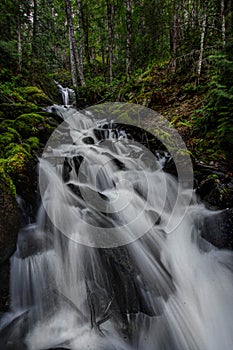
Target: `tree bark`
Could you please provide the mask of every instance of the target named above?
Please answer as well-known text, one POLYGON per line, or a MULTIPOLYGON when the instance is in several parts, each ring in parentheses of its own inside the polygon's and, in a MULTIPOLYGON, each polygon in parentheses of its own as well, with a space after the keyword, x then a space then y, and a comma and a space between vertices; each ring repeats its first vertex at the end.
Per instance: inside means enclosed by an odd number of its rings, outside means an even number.
POLYGON ((131 56, 132 38, 132 7, 131 0, 126 0, 126 74, 127 80, 129 79, 131 66, 131 56))
POLYGON ((110 0, 106 0, 107 10, 107 17, 108 35, 108 50, 109 68, 109 77, 111 83, 113 79, 113 39, 113 25, 112 27, 113 19, 113 5, 112 5, 110 0))
POLYGON ((22 69, 22 42, 21 29, 20 12, 18 15, 18 21, 17 36, 17 40, 18 56, 18 72, 20 73, 22 69))
POLYGON ((225 9, 225 1, 223 0, 221 0, 221 10, 222 26, 222 42, 223 48, 226 44, 226 24, 225 9))
POLYGON ((83 70, 83 52, 82 35, 80 23, 81 23, 81 0, 79 0, 77 1, 78 9, 77 13, 78 15, 77 32, 78 32, 79 50, 79 60, 80 70, 82 73, 82 79, 85 85, 84 75, 83 70))
POLYGON ((204 11, 202 23, 201 39, 200 44, 200 53, 198 63, 198 69, 197 74, 198 78, 198 82, 199 84, 199 79, 201 75, 202 66, 203 60, 204 49, 205 37, 206 32, 207 18, 207 12, 205 8, 204 11))
POLYGON ((84 50, 87 62, 88 62, 89 66, 90 66, 91 61, 91 57, 89 43, 89 20, 88 15, 89 17, 88 7, 88 3, 86 0, 85 5, 85 6, 82 6, 81 9, 81 17, 82 25, 84 36, 84 50), (85 7, 85 13, 84 11, 84 7, 85 7))
POLYGON ((75 60, 76 68, 79 78, 82 87, 86 85, 85 82, 83 71, 83 67, 81 63, 80 62, 80 54, 78 50, 77 44, 75 36, 74 28, 72 18, 72 14, 70 0, 63 0, 65 1, 66 13, 69 30, 70 36, 70 43, 71 41, 73 55, 75 60))
POLYGON ((173 27, 171 31, 171 48, 172 58, 171 62, 172 72, 175 73, 176 71, 176 57, 177 49, 178 31, 178 5, 176 4, 174 5, 173 22, 173 27))
POLYGON ((69 29, 69 35, 70 51, 70 61, 71 71, 72 83, 74 87, 77 87, 77 73, 76 68, 74 55, 72 43, 70 31, 69 29))
POLYGON ((37 0, 33 0, 33 16, 32 39, 32 44, 31 49, 32 47, 31 56, 31 76, 32 84, 34 84, 35 80, 35 72, 36 60, 38 49, 38 44, 37 40, 38 34, 38 25, 39 27, 38 18, 38 5, 37 0))

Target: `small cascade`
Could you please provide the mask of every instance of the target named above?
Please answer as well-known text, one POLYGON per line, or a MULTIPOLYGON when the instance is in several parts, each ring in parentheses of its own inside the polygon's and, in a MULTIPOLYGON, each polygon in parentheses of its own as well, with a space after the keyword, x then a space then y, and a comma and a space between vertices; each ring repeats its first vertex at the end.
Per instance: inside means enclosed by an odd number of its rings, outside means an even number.
POLYGON ((62 85, 57 82, 55 82, 61 94, 62 98, 62 102, 64 106, 73 106, 75 103, 75 94, 74 90, 67 87, 63 87, 62 85))
POLYGON ((183 189, 177 212, 178 223, 169 235, 166 229, 167 221, 176 203, 178 183, 176 178, 163 171, 164 157, 159 153, 149 160, 142 147, 131 141, 127 132, 106 121, 96 121, 90 113, 82 114, 74 110, 61 108, 60 113, 65 121, 62 127, 64 134, 57 133, 40 164, 42 204, 35 223, 30 223, 20 230, 16 254, 11 259, 11 312, 0 320, 0 349, 39 350, 53 349, 90 350, 233 350, 233 252, 219 250, 203 239, 197 223, 214 214, 198 203, 194 192, 189 208, 184 208, 188 189, 183 189), (73 128, 67 128, 70 115, 73 124, 73 128))

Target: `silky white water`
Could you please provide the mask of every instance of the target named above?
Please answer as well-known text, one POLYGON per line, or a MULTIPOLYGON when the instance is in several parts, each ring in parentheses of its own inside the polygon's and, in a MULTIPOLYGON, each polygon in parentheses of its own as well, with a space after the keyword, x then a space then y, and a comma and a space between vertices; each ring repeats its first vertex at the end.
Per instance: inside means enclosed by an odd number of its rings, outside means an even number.
MULTIPOLYGON (((152 158, 145 155, 144 148, 128 140, 126 133, 102 122, 97 125, 93 118, 76 113, 75 118, 79 118, 79 128, 75 127, 63 138, 64 142, 47 147, 46 155, 40 162, 42 204, 37 216, 37 221, 24 227, 19 234, 17 250, 11 260, 11 311, 1 319, 0 349, 19 349, 40 350, 54 348, 80 350, 233 350, 233 255, 231 251, 217 249, 201 237, 200 224, 206 217, 216 215, 197 202, 193 189, 183 189, 175 217, 170 216, 176 202, 178 190, 177 179, 163 171, 164 158, 158 154, 152 158), (167 220, 174 220, 173 230, 167 233, 167 220), (185 198, 191 195, 192 199, 187 209, 185 198)), ((64 119, 75 112, 70 110, 63 113, 64 119)))

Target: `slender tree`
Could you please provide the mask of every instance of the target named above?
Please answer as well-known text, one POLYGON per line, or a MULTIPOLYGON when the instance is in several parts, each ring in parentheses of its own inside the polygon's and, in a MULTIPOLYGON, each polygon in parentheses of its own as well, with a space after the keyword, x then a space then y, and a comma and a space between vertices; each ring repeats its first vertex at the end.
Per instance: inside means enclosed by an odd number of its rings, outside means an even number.
POLYGON ((90 66, 91 60, 91 56, 89 42, 89 32, 90 30, 89 25, 90 27, 89 18, 89 7, 88 0, 86 0, 82 2, 81 11, 81 17, 83 32, 84 41, 84 45, 85 57, 89 66, 90 66))
POLYGON ((222 42, 223 48, 226 44, 226 25, 225 10, 225 1, 223 0, 221 0, 221 10, 222 26, 222 42))
POLYGON ((111 83, 113 79, 113 39, 113 5, 111 2, 111 0, 106 0, 107 10, 107 18, 108 36, 108 51, 109 69, 109 77, 111 83))
POLYGON ((22 69, 22 41, 21 26, 20 9, 20 4, 19 6, 19 11, 17 21, 17 41, 18 57, 18 72, 20 73, 22 69))
POLYGON ((70 61, 71 71, 72 83, 74 87, 77 87, 77 73, 76 69, 75 60, 73 49, 72 41, 70 31, 70 27, 69 30, 69 36, 70 52, 70 61))
POLYGON ((197 72, 198 82, 201 75, 202 66, 203 62, 203 58, 205 45, 206 27, 207 27, 207 10, 206 5, 207 7, 207 3, 206 1, 203 11, 204 11, 203 15, 202 24, 201 36, 200 41, 200 51, 198 63, 197 72))
POLYGON ((130 75, 131 61, 131 57, 132 39, 132 5, 131 0, 126 0, 126 76, 128 80, 130 75))
POLYGON ((170 32, 170 39, 171 47, 172 61, 171 59, 172 72, 175 73, 176 71, 176 60, 178 41, 178 15, 179 17, 178 11, 179 7, 177 3, 174 4, 173 15, 173 21, 172 28, 170 32))
MULTIPOLYGON (((81 18, 82 14, 81 7, 81 0, 77 0, 77 31, 78 35, 79 51, 79 66, 82 78, 82 85, 86 85, 85 84, 83 69, 83 48, 82 39, 81 22, 82 22, 81 18)), ((81 79, 80 80, 81 82, 81 79)))
POLYGON ((70 35, 69 36, 73 51, 74 58, 75 60, 76 68, 80 81, 81 85, 84 86, 86 85, 85 82, 83 70, 82 62, 80 62, 80 55, 77 44, 75 36, 75 34, 72 17, 72 13, 70 0, 63 0, 65 1, 66 13, 69 31, 70 35))

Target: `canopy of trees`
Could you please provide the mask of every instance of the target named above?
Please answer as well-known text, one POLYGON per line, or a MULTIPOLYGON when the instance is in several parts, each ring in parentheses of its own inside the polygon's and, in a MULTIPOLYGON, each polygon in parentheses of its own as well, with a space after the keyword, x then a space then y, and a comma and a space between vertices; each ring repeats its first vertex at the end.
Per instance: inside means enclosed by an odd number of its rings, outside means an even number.
POLYGON ((74 86, 80 94, 87 87, 106 84, 111 87, 129 82, 132 77, 141 74, 149 68, 165 62, 167 71, 180 79, 185 83, 190 82, 196 87, 204 84, 207 89, 208 101, 195 120, 201 133, 205 129, 217 130, 219 142, 223 145, 226 140, 229 145, 233 143, 232 111, 233 93, 233 78, 233 47, 232 18, 233 4, 231 0, 95 0, 22 0, 5 0, 1 2, 0 23, 0 51, 1 85, 6 87, 6 82, 22 85, 37 85, 47 92, 50 90, 49 82, 55 79, 74 86))

